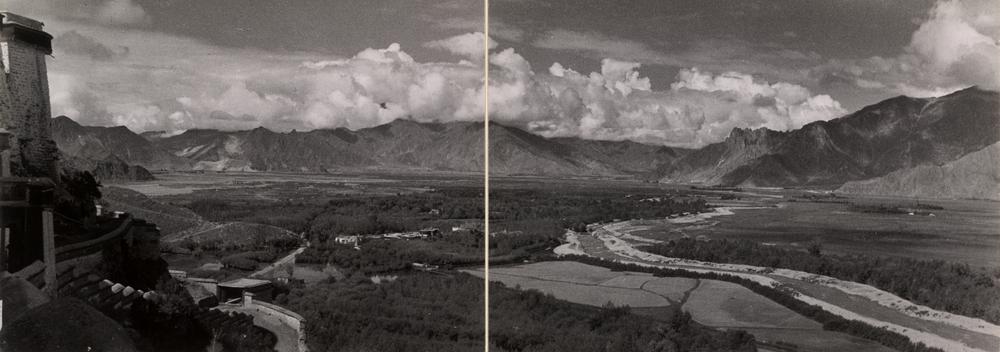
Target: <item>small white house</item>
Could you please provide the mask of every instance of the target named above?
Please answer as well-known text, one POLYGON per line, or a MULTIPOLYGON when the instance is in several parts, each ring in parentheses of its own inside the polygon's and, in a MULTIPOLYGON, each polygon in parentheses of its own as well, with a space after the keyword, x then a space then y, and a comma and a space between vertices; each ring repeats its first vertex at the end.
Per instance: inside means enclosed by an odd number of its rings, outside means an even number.
POLYGON ((359 236, 355 235, 351 236, 338 236, 334 239, 335 243, 339 244, 357 246, 359 242, 359 236))

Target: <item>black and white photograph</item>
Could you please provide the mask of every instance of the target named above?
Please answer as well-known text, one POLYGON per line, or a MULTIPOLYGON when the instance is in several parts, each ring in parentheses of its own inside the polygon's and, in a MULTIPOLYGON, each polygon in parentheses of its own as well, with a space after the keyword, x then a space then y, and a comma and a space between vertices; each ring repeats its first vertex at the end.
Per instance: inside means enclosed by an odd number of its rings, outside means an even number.
MULTIPOLYGON (((407 351, 482 350, 485 338, 485 283, 459 270, 484 266, 484 3, 477 0, 437 1, 263 1, 5 0, 2 24, 3 78, 0 99, 4 165, 1 222, 3 226, 0 351, 407 351)), ((505 246, 490 253, 511 262, 527 256, 528 244, 496 242, 505 246)))
POLYGON ((491 47, 489 84, 490 234, 500 238, 507 227, 526 220, 545 235, 563 231, 553 259, 489 267, 489 280, 525 292, 539 292, 548 309, 527 332, 507 290, 490 290, 489 330, 491 350, 649 351, 1000 351, 1000 187, 999 2, 985 1, 494 1, 490 1, 489 32, 491 47), (538 223, 547 218, 562 222, 538 223))
POLYGON ((1000 352, 1000 0, 585 0, 300 0, 0 0, 0 352, 121 351, 293 352, 344 351, 791 352, 795 351, 1000 352))

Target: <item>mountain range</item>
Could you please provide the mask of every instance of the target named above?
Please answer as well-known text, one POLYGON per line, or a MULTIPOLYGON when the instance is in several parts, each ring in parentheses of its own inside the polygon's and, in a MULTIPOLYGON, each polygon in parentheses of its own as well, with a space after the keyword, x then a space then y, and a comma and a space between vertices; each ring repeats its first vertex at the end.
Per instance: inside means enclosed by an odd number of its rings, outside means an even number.
POLYGON ((866 180, 846 182, 837 192, 845 193, 900 196, 922 198, 954 198, 1000 200, 1000 142, 986 148, 966 155, 957 160, 941 165, 923 165, 894 171, 884 176, 866 180))
MULTIPOLYGON (((696 149, 675 148, 624 141, 598 141, 575 138, 545 138, 514 127, 490 123, 490 168, 493 175, 537 175, 548 176, 631 177, 668 182, 736 186, 806 186, 835 188, 847 182, 883 177, 893 172, 923 166, 940 166, 1000 142, 1000 94, 974 87, 936 98, 895 97, 863 108, 854 113, 833 120, 814 122, 792 131, 734 129, 724 141, 696 149)), ((153 170, 202 170, 319 172, 354 170, 483 172, 483 124, 471 122, 423 123, 402 119, 376 127, 354 130, 343 128, 281 133, 261 128, 243 131, 190 130, 174 135, 157 132, 136 134, 124 127, 83 127, 65 116, 53 119, 53 135, 65 159, 93 170, 95 164, 120 162, 153 170)))
POLYGON ((1000 94, 972 87, 940 98, 895 97, 864 108, 841 118, 810 123, 797 130, 782 132, 760 129, 755 130, 735 129, 725 141, 707 146, 691 153, 661 171, 665 181, 750 186, 839 185, 845 182, 882 176, 896 170, 927 164, 938 165, 955 160, 964 155, 984 148, 1000 140, 1000 94))

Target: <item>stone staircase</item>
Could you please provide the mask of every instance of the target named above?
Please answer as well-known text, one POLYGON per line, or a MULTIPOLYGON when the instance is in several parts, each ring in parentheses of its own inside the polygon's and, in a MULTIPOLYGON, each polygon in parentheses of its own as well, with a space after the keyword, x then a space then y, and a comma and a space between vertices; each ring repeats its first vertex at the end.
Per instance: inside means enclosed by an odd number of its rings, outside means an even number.
POLYGON ((64 297, 74 297, 86 302, 101 311, 108 313, 123 313, 130 309, 133 304, 139 300, 155 304, 159 295, 154 291, 143 291, 120 283, 116 283, 93 274, 70 268, 58 274, 58 295, 64 297))

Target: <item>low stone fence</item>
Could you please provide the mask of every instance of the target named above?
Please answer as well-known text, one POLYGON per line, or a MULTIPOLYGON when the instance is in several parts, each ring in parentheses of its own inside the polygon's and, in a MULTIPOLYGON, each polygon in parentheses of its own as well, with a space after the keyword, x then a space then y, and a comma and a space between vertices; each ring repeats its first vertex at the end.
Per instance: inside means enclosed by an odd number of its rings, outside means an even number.
POLYGON ((308 348, 306 344, 305 319, 300 315, 286 308, 273 304, 256 300, 252 300, 250 305, 221 305, 217 308, 225 310, 236 310, 250 314, 269 323, 277 325, 278 324, 287 326, 296 332, 298 338, 297 345, 298 352, 307 352, 308 348))
POLYGON ((57 262, 65 261, 90 254, 101 250, 107 243, 121 239, 124 235, 128 234, 134 220, 129 216, 122 221, 120 225, 113 230, 97 238, 62 246, 55 248, 55 256, 57 262))
POLYGON ((271 317, 292 328, 298 333, 298 346, 299 352, 304 352, 308 351, 305 341, 305 319, 300 315, 283 307, 269 303, 255 300, 252 305, 259 312, 269 317, 271 317))

